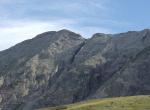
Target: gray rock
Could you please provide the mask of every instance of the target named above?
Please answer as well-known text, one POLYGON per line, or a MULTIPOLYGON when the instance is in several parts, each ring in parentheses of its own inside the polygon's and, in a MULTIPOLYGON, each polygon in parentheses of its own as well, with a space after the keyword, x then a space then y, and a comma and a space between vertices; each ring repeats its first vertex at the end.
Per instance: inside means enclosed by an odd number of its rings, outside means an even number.
POLYGON ((150 94, 150 76, 149 72, 150 64, 149 62, 150 58, 150 30, 148 29, 141 31, 131 31, 126 33, 114 34, 104 34, 100 33, 94 34, 92 38, 88 39, 84 39, 78 34, 72 32, 68 30, 63 30, 56 32, 48 32, 38 35, 34 38, 23 42, 18 44, 11 48, 4 51, 0 52, 0 90, 3 91, 0 96, 3 96, 3 100, 1 100, 1 104, 4 110, 7 108, 7 110, 11 110, 15 109, 22 110, 28 110, 40 107, 50 106, 54 106, 64 104, 72 103, 87 99, 118 96, 137 95, 150 94))

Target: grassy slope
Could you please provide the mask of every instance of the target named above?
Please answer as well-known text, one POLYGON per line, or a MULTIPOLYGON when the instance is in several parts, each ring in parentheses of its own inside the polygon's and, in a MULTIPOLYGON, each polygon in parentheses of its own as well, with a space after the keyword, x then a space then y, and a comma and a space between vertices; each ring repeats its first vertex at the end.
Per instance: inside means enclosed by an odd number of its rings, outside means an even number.
POLYGON ((84 102, 77 103, 68 105, 55 107, 46 108, 38 109, 40 110, 150 110, 150 96, 131 96, 129 97, 125 97, 113 98, 109 98, 98 100, 91 100, 84 102))

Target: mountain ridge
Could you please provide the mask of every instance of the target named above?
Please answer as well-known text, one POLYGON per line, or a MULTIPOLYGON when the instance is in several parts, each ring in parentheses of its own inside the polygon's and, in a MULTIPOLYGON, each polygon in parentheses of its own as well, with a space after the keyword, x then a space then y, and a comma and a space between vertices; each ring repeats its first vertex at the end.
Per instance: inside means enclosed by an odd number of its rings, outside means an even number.
POLYGON ((64 104, 72 103, 88 99, 95 98, 112 97, 117 96, 140 95, 147 95, 150 93, 150 89, 149 78, 150 80, 149 71, 150 63, 148 62, 150 59, 149 47, 150 45, 150 30, 146 29, 141 31, 130 31, 126 33, 114 34, 108 34, 98 33, 94 34, 92 38, 88 39, 83 38, 82 36, 71 31, 65 29, 58 31, 53 31, 45 32, 36 36, 35 38, 25 41, 14 46, 4 51, 0 52, 0 91, 6 91, 6 93, 0 95, 0 103, 3 109, 13 110, 17 108, 23 110, 30 110, 41 107, 50 106, 54 106, 64 104))

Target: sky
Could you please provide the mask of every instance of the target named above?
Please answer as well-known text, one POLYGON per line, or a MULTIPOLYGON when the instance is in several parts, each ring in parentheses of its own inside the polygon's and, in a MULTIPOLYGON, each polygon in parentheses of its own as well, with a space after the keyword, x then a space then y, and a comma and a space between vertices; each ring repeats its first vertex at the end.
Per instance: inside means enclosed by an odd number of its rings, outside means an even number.
POLYGON ((0 0, 0 51, 8 48, 24 40, 29 39, 34 37, 38 34, 48 31, 57 31, 63 29, 67 29, 75 32, 81 34, 84 38, 89 38, 95 33, 117 33, 135 30, 142 30, 146 28, 150 28, 150 0, 0 0))

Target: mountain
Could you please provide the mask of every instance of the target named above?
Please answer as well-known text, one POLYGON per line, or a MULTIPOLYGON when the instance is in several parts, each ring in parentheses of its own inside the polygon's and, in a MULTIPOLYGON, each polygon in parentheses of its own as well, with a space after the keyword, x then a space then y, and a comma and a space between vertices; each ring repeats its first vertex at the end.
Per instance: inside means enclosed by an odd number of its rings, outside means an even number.
POLYGON ((150 75, 149 71, 150 65, 150 29, 146 29, 141 31, 130 31, 125 33, 115 34, 109 34, 97 33, 93 35, 90 39, 85 39, 80 35, 75 33, 68 30, 52 31, 43 33, 39 35, 34 38, 20 43, 4 51, 0 51, 0 100, 1 108, 5 110, 32 110, 38 108, 49 106, 54 106, 78 102, 84 100, 108 97, 124 96, 139 95, 146 95, 150 94, 150 75))

